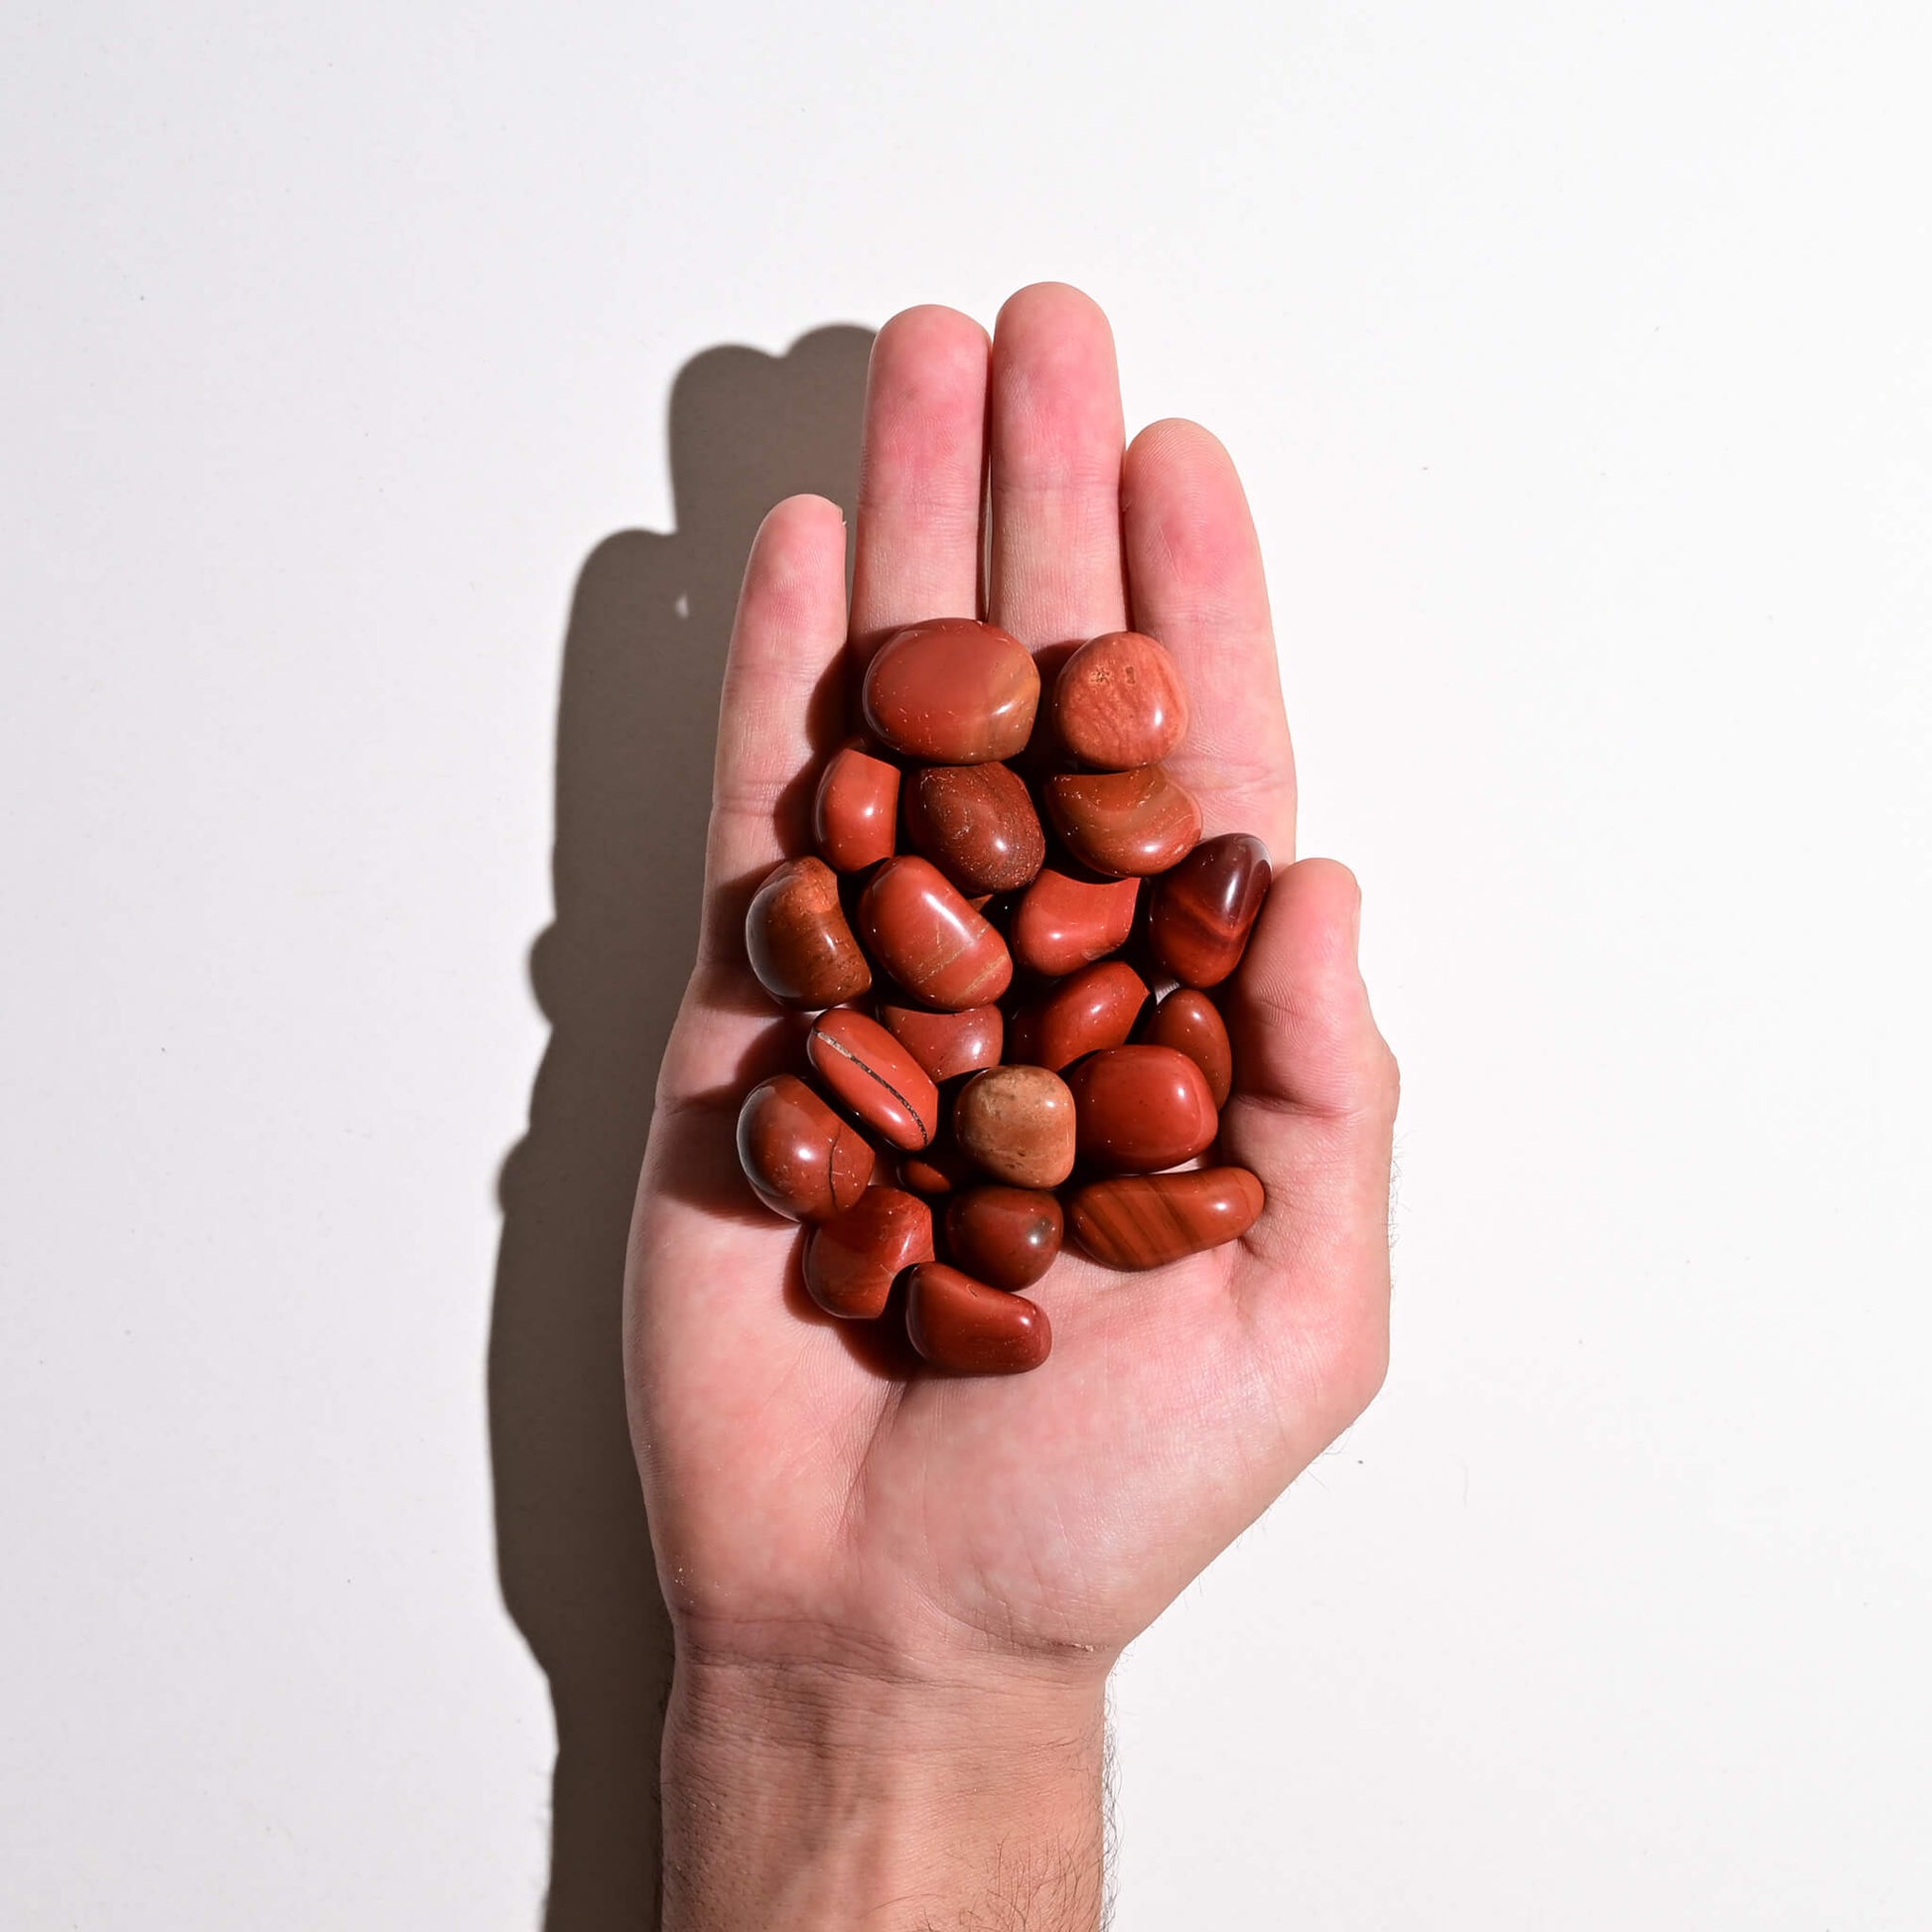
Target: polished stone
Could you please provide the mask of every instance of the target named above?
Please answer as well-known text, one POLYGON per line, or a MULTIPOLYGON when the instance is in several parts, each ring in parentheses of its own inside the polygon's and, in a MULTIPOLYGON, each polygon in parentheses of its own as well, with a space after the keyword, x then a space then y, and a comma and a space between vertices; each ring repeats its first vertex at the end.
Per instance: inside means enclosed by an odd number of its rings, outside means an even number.
POLYGON ((768 1207, 795 1220, 829 1220, 853 1205, 868 1186, 877 1160, 873 1149, 822 1097, 795 1075, 780 1074, 759 1083, 745 1098, 738 1118, 736 1140, 741 1165, 754 1189, 768 1207))
POLYGON ((1148 1173, 1175 1167, 1206 1150, 1218 1130, 1218 1117, 1205 1076, 1192 1059, 1170 1046, 1134 1044, 1110 1048, 1089 1055, 1069 1070, 1068 1083, 1075 1099, 1078 1158, 1097 1168, 1120 1173, 1148 1173))
POLYGON ((1266 1201, 1262 1184, 1252 1173, 1234 1166, 1177 1173, 1122 1176, 1090 1183, 1074 1192, 1067 1210, 1073 1236, 1083 1250, 1101 1264, 1122 1270, 1158 1267, 1242 1237, 1258 1218, 1266 1201))
POLYGON ((1266 845, 1249 834, 1226 834, 1203 842, 1154 884, 1150 905, 1149 942, 1158 962, 1184 985, 1202 989, 1222 983, 1238 966, 1271 884, 1272 870, 1266 845))
POLYGON ((873 957, 907 991, 930 1006, 953 1012, 991 1003, 1006 991, 1012 976, 1012 961, 1002 936, 925 858, 901 854, 885 862, 871 877, 861 897, 858 911, 859 926, 873 957))
POLYGON ((1062 1207, 1052 1192, 1000 1185, 974 1187, 947 1199, 942 1226, 949 1260, 972 1277, 1007 1291, 1025 1290, 1044 1275, 1062 1245, 1065 1224, 1062 1207))
POLYGON ((1105 771, 1157 763, 1175 750, 1187 731, 1190 706, 1175 662, 1156 640, 1138 632, 1116 630, 1081 644, 1059 669, 1052 688, 1053 721, 1062 747, 1083 762, 1105 771))
POLYGON ((1058 1071, 1088 1052, 1126 1042, 1149 996, 1148 986, 1127 962, 1109 958, 1076 971, 1016 1016, 1010 1057, 1058 1071))
POLYGON ((864 741, 854 741, 833 755, 821 776, 814 798, 813 833, 820 855, 839 872, 860 871, 891 856, 895 845, 901 774, 896 765, 865 751, 864 741))
POLYGON ((1046 977, 1058 978, 1121 947, 1132 933, 1140 885, 1137 879, 1089 881, 1048 867, 1026 889, 1008 924, 1008 935, 1015 959, 1029 971, 1046 977))
POLYGON ((904 788, 903 812, 906 835, 912 848, 933 862, 965 895, 1005 893, 1025 887, 1038 872, 1045 856, 1045 835, 1025 781, 1007 764, 991 762, 971 765, 928 765, 913 769, 904 788))
POLYGON ((1204 1072, 1216 1109, 1225 1105, 1232 1088, 1233 1054, 1226 1025, 1210 998, 1198 990, 1181 986, 1171 992, 1147 1018, 1137 1035, 1140 1042, 1170 1046, 1186 1054, 1204 1072))
POLYGON ((820 1014, 806 1039, 807 1058, 823 1086, 865 1127, 895 1148, 911 1151, 928 1145, 937 1129, 940 1116, 938 1088, 908 1049, 882 1025, 853 1008, 843 1007, 820 1014))
POLYGON ((1039 694, 1039 676, 1027 649, 999 626, 964 619, 939 619, 903 627, 882 644, 868 664, 862 686, 862 707, 867 727, 888 747, 905 757, 932 763, 965 764, 1007 759, 1024 750, 1032 733, 1039 694))
POLYGON ((828 1312, 846 1319, 873 1319, 883 1312, 896 1277, 908 1267, 935 1259, 933 1217, 926 1203, 899 1189, 873 1185, 844 1213, 815 1227, 808 1238, 803 1263, 805 1286, 815 1302, 828 1312))
POLYGON ((764 879, 754 896, 746 917, 746 949, 755 974, 771 998, 786 1006, 808 1010, 831 1007, 869 990, 872 973, 842 909, 837 877, 820 859, 807 857, 781 863, 764 879))
POLYGON ((939 1263, 916 1266, 909 1276, 906 1306, 907 1334, 917 1352, 936 1367, 964 1374, 1022 1373, 1039 1366, 1051 1351, 1051 1328, 1044 1311, 1024 1297, 993 1288, 939 1263))
POLYGON ((970 1008, 957 1013, 945 1013, 882 1002, 877 1010, 880 1021, 902 1043, 930 1078, 939 1083, 1001 1062, 1006 1026, 1000 1008, 992 1005, 970 1008))
POLYGON ((1018 1187, 1040 1188, 1055 1186, 1070 1174, 1075 1157, 1076 1118, 1073 1097, 1059 1076, 1039 1066, 1006 1065, 974 1074, 953 1099, 952 1135, 958 1147, 992 1177, 1018 1187))
POLYGON ((1140 877, 1163 873, 1180 861, 1200 838, 1202 823, 1199 801, 1159 763, 1116 772, 1073 772, 1056 774, 1047 780, 1045 794, 1048 813, 1066 846, 1081 863, 1104 875, 1140 877))

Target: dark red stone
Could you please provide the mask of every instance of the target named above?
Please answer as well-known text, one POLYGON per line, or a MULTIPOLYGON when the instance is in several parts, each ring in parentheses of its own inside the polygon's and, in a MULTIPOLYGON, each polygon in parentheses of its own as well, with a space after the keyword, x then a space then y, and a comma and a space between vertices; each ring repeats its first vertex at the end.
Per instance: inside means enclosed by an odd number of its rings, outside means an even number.
POLYGON ((907 1334, 918 1353, 937 1367, 965 1374, 1022 1373, 1041 1365, 1051 1349, 1051 1328, 1044 1311, 1024 1297, 992 1288, 939 1263, 916 1266, 909 1278, 906 1308, 907 1334))
POLYGON ((1228 977, 1240 962, 1271 883, 1272 870, 1266 846, 1250 834, 1222 834, 1199 845, 1153 886, 1148 939, 1158 961, 1185 985, 1197 988, 1216 986, 1228 977))

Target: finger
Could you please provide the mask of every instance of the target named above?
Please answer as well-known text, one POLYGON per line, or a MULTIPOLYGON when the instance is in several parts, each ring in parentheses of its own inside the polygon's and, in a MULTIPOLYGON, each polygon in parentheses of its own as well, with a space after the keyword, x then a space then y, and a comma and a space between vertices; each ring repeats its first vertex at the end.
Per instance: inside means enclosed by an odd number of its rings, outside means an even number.
POLYGON ((798 779, 811 765, 846 635, 844 520, 838 506, 823 497, 800 495, 784 499, 767 514, 752 545, 738 607, 723 683, 706 871, 706 904, 700 952, 703 962, 742 961, 744 900, 758 879, 788 852, 802 850, 805 798, 798 779))
POLYGON ((874 342, 868 377, 858 507, 852 617, 853 637, 863 650, 892 628, 932 617, 978 615, 989 350, 987 332, 975 321, 948 308, 929 306, 904 311, 887 323, 874 342))
POLYGON ((1125 621, 1119 510, 1123 423, 1114 343, 1105 316, 1087 296, 1063 284, 1040 284, 1014 295, 1002 310, 994 334, 990 414, 990 618, 1035 648, 1119 627, 1125 621))
POLYGON ((1263 1215, 1245 1238, 1235 1286, 1271 1365, 1297 1378, 1323 1440, 1366 1405, 1387 1363, 1389 1162, 1399 1086, 1396 1064, 1375 1024, 1357 962, 1360 895, 1351 873, 1329 860, 1306 860, 1278 875, 1226 1008, 1241 1084, 1222 1116, 1222 1154, 1259 1174, 1268 1193, 1263 1215))
POLYGON ((1266 842, 1279 866, 1293 859, 1296 803, 1294 765, 1260 547, 1244 492, 1228 452, 1207 431, 1189 422, 1170 419, 1143 430, 1126 453, 1123 471, 1122 521, 1133 623, 1166 645, 1176 659, 1191 700, 1191 727, 1169 768, 1201 798, 1209 832, 1252 831, 1266 842))

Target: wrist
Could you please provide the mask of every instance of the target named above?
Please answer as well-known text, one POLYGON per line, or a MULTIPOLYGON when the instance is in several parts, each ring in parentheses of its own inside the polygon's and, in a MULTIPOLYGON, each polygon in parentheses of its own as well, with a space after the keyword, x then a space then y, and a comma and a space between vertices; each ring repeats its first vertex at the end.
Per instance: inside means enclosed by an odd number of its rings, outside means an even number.
POLYGON ((1089 1932, 1101 1922, 1105 1668, 1016 1661, 883 1672, 848 1661, 725 1660, 679 1645, 663 1753, 665 1932, 739 1932, 780 1924, 795 1932, 876 1926, 882 1932, 934 1924, 1027 1925, 1040 1932, 1089 1932))

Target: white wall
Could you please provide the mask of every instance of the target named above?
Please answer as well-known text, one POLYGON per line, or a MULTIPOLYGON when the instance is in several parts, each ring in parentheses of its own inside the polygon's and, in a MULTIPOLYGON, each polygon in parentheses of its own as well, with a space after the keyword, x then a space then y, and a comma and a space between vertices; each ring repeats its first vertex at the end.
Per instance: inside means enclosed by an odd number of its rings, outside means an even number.
POLYGON ((1928 1511, 1928 529, 1932 346, 1924 12, 1907 4, 1231 5, 240 6, 16 8, 0 62, 4 413, 5 1335, 0 1351, 0 1924, 150 1931, 538 1926, 550 1868, 551 1700, 522 1631, 559 1673, 568 1740, 552 1932, 634 1924, 651 1615, 610 1381, 611 1257, 666 977, 687 929, 691 828, 718 623, 757 497, 847 474, 827 427, 856 381, 863 337, 800 335, 937 299, 979 312, 1042 275, 1080 281, 1115 315, 1133 418, 1189 412, 1227 435, 1265 522, 1305 774, 1308 844, 1361 871, 1379 1011, 1405 1061, 1396 1366, 1378 1407, 1136 1651, 1120 1678, 1122 1928, 1899 1932, 1932 1924, 1928 1511), (560 780, 566 906, 532 996, 525 955, 549 921, 560 780), (637 636, 692 658, 638 686, 613 654, 637 636), (690 358, 722 343, 680 391, 675 503, 666 397, 690 358))

